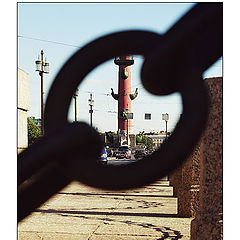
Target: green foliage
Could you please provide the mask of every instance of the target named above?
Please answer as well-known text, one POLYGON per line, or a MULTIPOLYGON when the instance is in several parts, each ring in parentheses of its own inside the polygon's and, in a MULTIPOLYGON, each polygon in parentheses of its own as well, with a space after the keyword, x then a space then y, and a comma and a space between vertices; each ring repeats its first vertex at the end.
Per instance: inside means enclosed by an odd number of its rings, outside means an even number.
POLYGON ((115 133, 110 131, 109 132, 105 132, 106 138, 106 145, 110 147, 114 147, 114 137, 115 133))
POLYGON ((140 133, 136 135, 136 144, 139 144, 137 145, 142 144, 143 144, 144 132, 145 131, 141 132, 138 132, 140 133))
POLYGON ((144 131, 142 132, 138 132, 140 133, 136 135, 136 144, 139 145, 144 145, 146 148, 146 150, 153 150, 153 145, 154 147, 153 140, 151 138, 144 135, 144 131))
POLYGON ((153 150, 153 146, 154 146, 152 138, 148 137, 145 136, 144 139, 144 143, 146 147, 146 150, 153 150))
POLYGON ((34 143, 36 139, 40 136, 40 130, 38 126, 37 128, 37 126, 33 121, 32 122, 30 118, 27 118, 28 134, 28 145, 30 145, 34 143))
POLYGON ((137 145, 142 144, 142 136, 138 135, 136 135, 136 143, 137 145))

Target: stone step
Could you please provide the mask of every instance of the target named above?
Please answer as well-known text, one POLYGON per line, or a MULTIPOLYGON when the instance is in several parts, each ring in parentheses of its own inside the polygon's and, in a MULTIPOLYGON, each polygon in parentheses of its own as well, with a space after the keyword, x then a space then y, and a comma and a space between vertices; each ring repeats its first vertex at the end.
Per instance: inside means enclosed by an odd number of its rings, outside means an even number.
POLYGON ((165 180, 160 180, 154 183, 149 185, 150 186, 170 186, 170 182, 165 180))

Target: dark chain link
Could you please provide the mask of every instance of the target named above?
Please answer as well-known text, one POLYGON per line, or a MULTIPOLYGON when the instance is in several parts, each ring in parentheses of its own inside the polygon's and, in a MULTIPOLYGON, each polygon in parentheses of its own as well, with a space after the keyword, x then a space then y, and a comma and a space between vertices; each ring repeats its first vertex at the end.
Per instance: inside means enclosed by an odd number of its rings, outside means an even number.
POLYGON ((110 34, 97 39, 77 51, 65 64, 56 77, 49 92, 46 104, 44 121, 45 135, 18 156, 18 222, 23 219, 58 191, 75 179, 91 186, 112 190, 127 189, 138 187, 151 183, 168 174, 183 163, 190 153, 199 139, 205 127, 208 114, 208 93, 201 74, 222 55, 222 3, 199 3, 191 10, 163 36, 152 32, 144 31, 127 31, 110 34), (100 64, 108 60, 126 54, 140 54, 146 58, 142 68, 142 81, 145 88, 153 94, 164 95, 177 91, 181 94, 183 106, 183 113, 172 134, 154 153, 136 162, 121 166, 103 165, 97 164, 97 159, 100 154, 103 145, 97 132, 87 124, 81 123, 68 123, 67 118, 68 111, 72 96, 78 86, 87 74, 100 64))

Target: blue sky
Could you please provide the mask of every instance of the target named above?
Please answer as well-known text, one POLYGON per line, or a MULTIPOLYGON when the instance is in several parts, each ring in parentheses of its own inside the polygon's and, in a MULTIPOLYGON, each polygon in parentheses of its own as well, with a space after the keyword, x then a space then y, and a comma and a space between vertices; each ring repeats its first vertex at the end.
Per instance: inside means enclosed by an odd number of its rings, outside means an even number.
MULTIPOLYGON (((30 116, 40 117, 40 80, 39 76, 35 70, 35 61, 40 53, 41 49, 43 49, 50 65, 50 74, 45 75, 45 89, 46 95, 56 75, 61 67, 74 52, 89 42, 103 35, 114 32, 133 29, 144 30, 148 30, 163 34, 185 13, 195 4, 191 3, 76 3, 18 3, 18 67, 27 72, 30 76, 30 110, 28 114, 30 116)), ((93 118, 93 125, 97 127, 101 131, 117 131, 117 102, 109 95, 111 87, 117 92, 117 82, 118 68, 112 61, 108 61, 97 68, 89 74, 79 88, 78 107, 78 120, 89 122, 88 103, 89 95, 92 91, 95 102, 93 118)), ((135 64, 131 67, 132 77, 132 93, 137 86, 139 90, 139 95, 132 103, 132 109, 134 116, 132 123, 133 132, 136 133, 140 131, 159 131, 165 129, 165 124, 161 119, 161 113, 169 113, 169 130, 173 129, 177 121, 182 110, 180 97, 177 93, 170 96, 162 97, 153 96, 146 91, 141 84, 140 79, 140 70, 143 59, 141 56, 134 56, 135 64), (144 120, 144 113, 152 113, 152 120, 144 120)), ((221 59, 204 73, 204 77, 222 76, 221 59)), ((73 103, 69 110, 69 121, 74 120, 73 103)))

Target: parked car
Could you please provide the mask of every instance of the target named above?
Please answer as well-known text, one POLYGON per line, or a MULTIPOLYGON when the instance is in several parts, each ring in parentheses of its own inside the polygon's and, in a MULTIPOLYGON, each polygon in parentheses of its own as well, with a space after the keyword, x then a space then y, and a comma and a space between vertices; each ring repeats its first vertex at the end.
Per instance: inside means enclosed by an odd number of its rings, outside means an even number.
POLYGON ((114 154, 115 157, 118 158, 118 155, 121 153, 119 151, 115 151, 114 154))
POLYGON ((117 159, 127 159, 131 158, 131 152, 128 150, 123 150, 119 152, 118 152, 116 156, 117 159))
POLYGON ((104 147, 101 153, 101 157, 100 155, 99 161, 104 164, 107 164, 107 153, 105 148, 104 147))
POLYGON ((123 145, 119 147, 118 150, 121 151, 125 151, 129 150, 130 152, 130 147, 127 145, 123 145))
POLYGON ((116 158, 119 159, 130 159, 131 157, 131 151, 129 147, 130 146, 125 145, 121 145, 123 146, 120 146, 118 150, 120 151, 117 153, 116 154, 116 158))
POLYGON ((135 159, 139 159, 145 157, 147 154, 145 150, 143 149, 138 149, 136 150, 134 155, 135 159))

